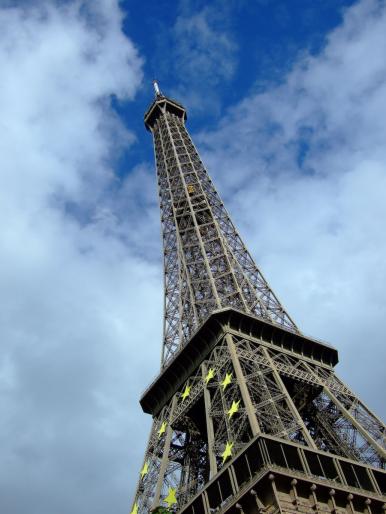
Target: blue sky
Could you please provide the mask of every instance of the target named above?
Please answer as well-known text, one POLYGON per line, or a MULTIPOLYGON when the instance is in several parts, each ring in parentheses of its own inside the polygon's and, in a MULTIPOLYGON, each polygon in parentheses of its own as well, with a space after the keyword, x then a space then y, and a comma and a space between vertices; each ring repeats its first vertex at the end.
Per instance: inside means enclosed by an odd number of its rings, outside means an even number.
POLYGON ((145 141, 147 135, 141 132, 142 115, 149 102, 149 97, 153 94, 151 82, 154 78, 158 79, 164 92, 183 101, 189 112, 189 128, 193 132, 202 128, 215 127, 224 111, 252 92, 264 89, 282 81, 294 62, 305 52, 316 54, 322 49, 331 30, 341 23, 344 9, 353 4, 353 0, 321 1, 298 0, 290 3, 266 0, 258 1, 201 2, 189 1, 177 2, 174 10, 166 0, 158 2, 125 1, 121 4, 127 15, 123 27, 126 34, 134 40, 144 59, 144 84, 137 94, 135 103, 116 105, 118 112, 123 116, 127 115, 138 120, 136 131, 140 142, 128 155, 128 159, 150 159, 149 145, 145 141))
POLYGON ((386 6, 384 0, 332 1, 285 1, 174 2, 119 2, 115 0, 20 1, 4 0, 0 4, 0 171, 0 343, 0 453, 0 496, 5 514, 101 513, 128 513, 151 421, 139 408, 139 395, 158 371, 162 328, 162 257, 152 142, 143 125, 143 115, 153 96, 151 81, 156 76, 164 92, 185 104, 188 111, 188 127, 213 179, 251 253, 291 316, 304 332, 333 344, 340 352, 339 374, 379 415, 384 417, 385 363, 384 322, 386 315, 386 241, 384 236, 386 170, 386 6))

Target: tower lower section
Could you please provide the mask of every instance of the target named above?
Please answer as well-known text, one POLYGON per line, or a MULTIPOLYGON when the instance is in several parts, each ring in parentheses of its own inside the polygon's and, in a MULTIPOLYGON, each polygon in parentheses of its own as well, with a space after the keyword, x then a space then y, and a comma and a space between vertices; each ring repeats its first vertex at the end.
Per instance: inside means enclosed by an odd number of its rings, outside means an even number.
POLYGON ((181 513, 206 514, 231 512, 252 513, 369 513, 382 512, 386 485, 385 460, 385 426, 335 374, 333 368, 338 360, 336 350, 326 344, 228 307, 213 313, 164 369, 140 399, 143 410, 153 415, 153 425, 140 475, 133 510, 133 514, 145 514, 161 504, 181 513))

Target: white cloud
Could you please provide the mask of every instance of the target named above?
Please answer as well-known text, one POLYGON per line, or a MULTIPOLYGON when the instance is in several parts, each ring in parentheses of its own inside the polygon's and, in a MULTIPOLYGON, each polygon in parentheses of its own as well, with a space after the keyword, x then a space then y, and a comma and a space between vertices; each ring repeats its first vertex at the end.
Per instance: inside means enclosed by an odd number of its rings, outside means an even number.
MULTIPOLYGON (((134 217, 126 224, 120 197, 124 190, 108 165, 114 154, 134 141, 134 136, 122 125, 110 106, 110 95, 129 100, 133 98, 142 80, 142 63, 134 47, 121 31, 122 16, 117 1, 70 2, 63 6, 48 2, 0 9, 0 63, 2 74, 0 89, 0 203, 1 207, 0 302, 0 389, 1 399, 0 450, 2 457, 0 476, 1 509, 5 514, 66 512, 77 513, 126 512, 147 434, 139 435, 133 420, 139 413, 138 397, 148 370, 148 354, 159 350, 162 313, 155 308, 146 314, 146 327, 141 320, 149 297, 162 297, 158 266, 138 255, 138 245, 131 229, 136 223, 134 217)), ((155 202, 141 196, 142 217, 158 232, 158 222, 155 202)), ((143 167, 133 175, 147 178, 149 172, 143 167)), ((150 421, 142 417, 143 426, 150 421)))
POLYGON ((229 35, 220 30, 215 28, 213 18, 213 11, 205 6, 201 11, 177 17, 174 29, 179 43, 177 47, 178 63, 182 65, 184 74, 187 80, 192 79, 196 82, 199 78, 204 76, 211 83, 217 84, 221 79, 228 79, 232 77, 235 71, 234 54, 236 46, 229 35))
POLYGON ((237 45, 228 27, 230 18, 230 6, 214 3, 197 10, 187 2, 182 2, 180 14, 177 16, 173 31, 174 42, 171 54, 172 61, 179 79, 180 86, 170 93, 182 101, 192 109, 197 110, 218 109, 218 93, 214 89, 222 82, 227 82, 233 77, 237 67, 237 45))
POLYGON ((365 0, 346 11, 343 25, 330 34, 325 49, 316 57, 304 56, 295 65, 283 84, 244 99, 227 114, 216 131, 199 135, 199 141, 205 159, 217 183, 221 184, 225 199, 257 261, 293 317, 304 331, 331 341, 340 350, 341 362, 338 371, 361 397, 379 412, 384 408, 381 392, 385 389, 384 363, 386 359, 383 326, 386 315, 386 241, 384 235, 384 221, 386 217, 386 67, 384 58, 386 46, 386 7, 384 2, 365 0))

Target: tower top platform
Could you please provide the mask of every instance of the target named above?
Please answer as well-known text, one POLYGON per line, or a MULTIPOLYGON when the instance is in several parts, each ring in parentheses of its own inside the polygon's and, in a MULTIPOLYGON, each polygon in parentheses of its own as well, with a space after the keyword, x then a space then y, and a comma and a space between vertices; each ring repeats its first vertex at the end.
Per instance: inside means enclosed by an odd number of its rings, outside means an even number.
POLYGON ((152 129, 156 121, 161 114, 163 109, 174 114, 179 117, 186 121, 187 117, 186 110, 181 104, 171 99, 166 97, 161 94, 157 94, 155 99, 149 108, 146 112, 144 116, 144 120, 145 126, 148 131, 152 131, 152 129))

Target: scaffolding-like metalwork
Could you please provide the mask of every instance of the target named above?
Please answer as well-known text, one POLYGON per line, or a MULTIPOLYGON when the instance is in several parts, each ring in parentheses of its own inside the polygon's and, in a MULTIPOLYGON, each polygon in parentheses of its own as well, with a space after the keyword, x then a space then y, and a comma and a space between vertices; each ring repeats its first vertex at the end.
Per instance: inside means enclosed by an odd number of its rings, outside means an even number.
POLYGON ((144 514, 162 503, 187 514, 208 514, 212 512, 277 513, 289 514, 294 512, 369 513, 382 512, 385 491, 386 427, 335 374, 334 367, 338 360, 336 350, 321 342, 302 335, 275 295, 257 267, 237 232, 213 184, 185 127, 186 111, 180 104, 164 96, 156 85, 156 97, 145 117, 145 125, 153 133, 158 179, 164 252, 165 302, 164 337, 160 373, 141 398, 142 408, 153 416, 153 424, 142 467, 132 510, 134 514, 144 514))

